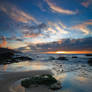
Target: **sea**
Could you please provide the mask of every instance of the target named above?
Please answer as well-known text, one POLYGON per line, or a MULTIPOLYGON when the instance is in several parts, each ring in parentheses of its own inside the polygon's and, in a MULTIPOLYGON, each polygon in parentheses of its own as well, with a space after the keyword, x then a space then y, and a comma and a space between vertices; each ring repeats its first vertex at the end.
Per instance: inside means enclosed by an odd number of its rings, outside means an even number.
MULTIPOLYGON (((87 56, 84 54, 33 54, 29 53, 25 54, 22 54, 24 57, 25 55, 30 57, 34 59, 31 61, 26 61, 15 63, 8 64, 4 65, 0 65, 0 71, 5 72, 17 72, 22 71, 39 70, 50 70, 53 74, 54 77, 61 82, 62 88, 60 90, 52 91, 55 92, 92 92, 92 66, 88 64, 88 59, 92 58, 92 56, 87 56), (59 57, 64 57, 67 59, 65 60, 58 60, 59 57)), ((17 92, 16 89, 15 92, 17 92)))

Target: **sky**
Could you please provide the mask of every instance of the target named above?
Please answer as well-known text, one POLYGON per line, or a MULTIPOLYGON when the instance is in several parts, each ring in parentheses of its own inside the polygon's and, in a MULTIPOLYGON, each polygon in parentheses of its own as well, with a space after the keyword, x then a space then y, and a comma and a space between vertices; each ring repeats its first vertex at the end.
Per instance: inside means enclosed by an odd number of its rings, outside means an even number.
POLYGON ((25 52, 40 53, 67 53, 92 53, 92 0, 0 0, 0 47, 2 47, 14 49, 25 52))

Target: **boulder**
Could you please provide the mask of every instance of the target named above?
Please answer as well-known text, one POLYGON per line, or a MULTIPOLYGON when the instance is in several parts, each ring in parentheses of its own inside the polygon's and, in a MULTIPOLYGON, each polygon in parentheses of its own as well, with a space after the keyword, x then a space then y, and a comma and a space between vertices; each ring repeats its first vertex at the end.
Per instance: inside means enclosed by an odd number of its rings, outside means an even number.
POLYGON ((69 60, 65 57, 58 57, 57 60, 69 60))
POLYGON ((72 58, 79 58, 76 56, 72 56, 72 58))
POLYGON ((26 79, 25 79, 21 81, 21 85, 25 88, 34 87, 41 85, 44 85, 53 90, 56 90, 61 88, 62 87, 60 82, 55 79, 52 75, 48 74, 44 74, 42 75, 36 76, 26 79))
POLYGON ((14 60, 21 61, 32 60, 34 60, 32 58, 24 56, 18 56, 20 57, 15 57, 14 60))
POLYGON ((50 87, 50 89, 54 90, 58 90, 58 89, 62 88, 62 87, 60 82, 59 82, 52 84, 50 87))
POLYGON ((55 58, 51 56, 50 55, 49 60, 55 60, 55 58))
POLYGON ((92 54, 86 54, 86 56, 92 56, 92 54))
POLYGON ((91 67, 92 65, 92 58, 88 59, 88 63, 91 67))

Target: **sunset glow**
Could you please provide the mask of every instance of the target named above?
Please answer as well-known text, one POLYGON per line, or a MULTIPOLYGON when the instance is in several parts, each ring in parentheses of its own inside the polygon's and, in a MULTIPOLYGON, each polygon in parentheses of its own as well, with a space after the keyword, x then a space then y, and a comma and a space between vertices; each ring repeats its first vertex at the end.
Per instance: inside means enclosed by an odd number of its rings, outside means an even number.
POLYGON ((44 52, 48 53, 65 54, 70 54, 75 53, 79 54, 86 53, 92 53, 92 8, 92 4, 91 6, 92 1, 90 0, 45 0, 28 0, 26 3, 26 0, 21 1, 15 0, 0 0, 0 44, 0 48, 11 48, 18 51, 34 53, 40 53, 44 52))
POLYGON ((43 53, 54 54, 91 54, 92 52, 92 51, 52 51, 50 52, 45 52, 43 53))

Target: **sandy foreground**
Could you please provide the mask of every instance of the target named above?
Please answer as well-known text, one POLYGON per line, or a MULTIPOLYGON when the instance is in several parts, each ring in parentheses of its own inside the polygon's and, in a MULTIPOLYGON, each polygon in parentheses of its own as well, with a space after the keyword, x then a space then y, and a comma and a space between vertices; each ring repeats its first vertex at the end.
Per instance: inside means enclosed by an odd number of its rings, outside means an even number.
MULTIPOLYGON (((16 91, 12 90, 11 87, 15 82, 23 78, 24 78, 36 75, 47 74, 53 74, 48 70, 38 70, 40 71, 36 70, 38 71, 35 70, 34 71, 20 72, 0 72, 0 92, 16 92, 16 91)), ((40 86, 38 87, 34 87, 28 90, 25 90, 27 89, 20 91, 18 89, 17 92, 52 92, 51 90, 44 86, 40 86)))

